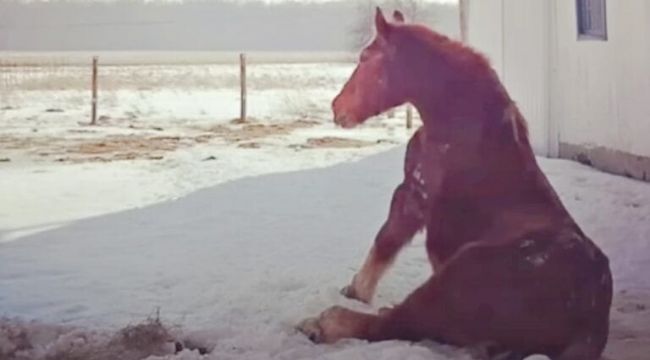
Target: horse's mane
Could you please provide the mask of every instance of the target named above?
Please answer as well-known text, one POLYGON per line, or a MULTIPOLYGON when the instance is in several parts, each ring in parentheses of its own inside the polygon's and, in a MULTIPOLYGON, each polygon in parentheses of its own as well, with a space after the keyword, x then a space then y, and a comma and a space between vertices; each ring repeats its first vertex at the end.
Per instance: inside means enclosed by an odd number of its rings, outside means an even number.
POLYGON ((444 56, 447 61, 461 64, 464 71, 470 72, 475 79, 481 79, 488 83, 494 92, 503 94, 508 102, 503 114, 504 120, 512 123, 515 139, 520 140, 523 138, 528 139, 528 129, 526 121, 520 112, 516 104, 510 97, 487 57, 461 42, 452 39, 447 36, 436 32, 423 25, 415 24, 400 24, 396 26, 400 29, 401 35, 405 39, 410 39, 431 49, 435 49, 436 53, 444 56))
POLYGON ((459 62, 469 66, 465 69, 472 72, 476 76, 492 78, 495 74, 488 59, 482 54, 461 42, 452 39, 447 36, 434 31, 425 26, 417 24, 404 24, 399 26, 404 40, 410 39, 431 49, 435 49, 435 52, 444 56, 450 61, 459 62))

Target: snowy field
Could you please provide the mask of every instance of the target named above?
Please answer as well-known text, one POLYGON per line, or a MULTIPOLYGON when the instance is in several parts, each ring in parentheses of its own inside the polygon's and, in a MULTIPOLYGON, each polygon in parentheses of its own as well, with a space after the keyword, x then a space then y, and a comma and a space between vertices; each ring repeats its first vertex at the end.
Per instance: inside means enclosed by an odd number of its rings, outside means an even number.
MULTIPOLYGON (((33 332, 24 336, 42 346, 29 354, 52 354, 106 344, 109 330, 136 323, 160 310, 161 318, 181 336, 210 350, 210 359, 470 359, 465 352, 427 343, 383 342, 376 345, 354 340, 327 346, 314 346, 292 329, 295 323, 335 303, 370 310, 399 301, 427 277, 430 271, 421 237, 407 247, 379 289, 376 303, 370 308, 342 298, 338 292, 357 269, 386 213, 391 191, 399 179, 404 148, 399 148, 355 162, 322 169, 249 178, 205 189, 176 200, 110 215, 80 221, 0 246, 0 309, 7 316, 73 327, 52 329, 15 320, 5 321, 5 334, 25 326, 33 332), (105 330, 82 331, 76 326, 105 330)), ((602 173, 569 161, 540 159, 542 165, 572 213, 587 232, 610 256, 615 276, 616 291, 608 360, 646 359, 650 349, 650 279, 646 276, 650 267, 650 185, 602 173)), ((199 353, 186 351, 173 358, 200 359, 199 353)))
POLYGON ((248 176, 326 166, 363 157, 402 144, 412 132, 405 129, 404 110, 399 108, 394 119, 384 117, 354 133, 335 128, 331 120, 330 102, 352 70, 342 54, 324 54, 325 62, 316 62, 315 55, 291 55, 286 63, 279 62, 277 54, 253 54, 249 56, 248 79, 248 122, 243 124, 232 121, 239 116, 239 68, 236 54, 202 53, 180 56, 172 53, 127 55, 122 53, 101 54, 99 74, 99 126, 86 126, 90 118, 90 66, 81 64, 90 60, 90 54, 49 54, 45 56, 8 53, 0 56, 0 207, 0 242, 10 241, 31 233, 60 226, 76 219, 139 207, 179 197, 201 188, 248 176))
MULTIPOLYGON (((38 66, 20 75, 3 67, 3 77, 13 82, 0 95, 0 150, 0 200, 0 319, 0 359, 140 359, 152 354, 151 359, 317 359, 340 360, 375 359, 471 359, 469 352, 431 343, 384 342, 375 344, 352 340, 332 345, 314 345, 293 329, 296 323, 336 303, 368 311, 400 301, 431 274, 421 236, 408 246, 379 288, 376 300, 370 307, 345 299, 338 293, 359 266, 386 215, 391 193, 400 180, 405 141, 411 133, 404 129, 403 111, 394 119, 380 118, 356 130, 346 131, 332 127, 328 104, 351 70, 349 63, 293 63, 250 66, 250 124, 232 123, 238 112, 237 67, 231 64, 166 66, 150 65, 121 65, 101 71, 108 88, 100 93, 100 127, 81 126, 89 117, 86 69, 69 66, 53 84, 38 66), (157 315, 168 328, 137 332, 138 324, 157 315), (172 339, 182 339, 188 347, 208 350, 206 356, 189 349, 175 355, 172 339)), ((542 166, 572 214, 586 231, 610 256, 616 284, 610 341, 606 353, 608 360, 647 360, 650 355, 650 194, 650 184, 605 174, 570 161, 539 159, 542 166)))

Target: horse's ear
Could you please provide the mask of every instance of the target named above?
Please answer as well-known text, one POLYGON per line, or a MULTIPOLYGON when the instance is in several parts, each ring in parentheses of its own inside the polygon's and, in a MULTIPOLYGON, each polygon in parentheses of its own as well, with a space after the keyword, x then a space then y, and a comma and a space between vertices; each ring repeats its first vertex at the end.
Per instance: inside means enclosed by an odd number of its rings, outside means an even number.
POLYGON ((393 20, 398 23, 403 23, 405 22, 405 18, 402 12, 398 10, 395 10, 393 13, 393 20))
POLYGON ((379 6, 376 8, 375 21, 375 25, 378 37, 379 36, 385 38, 387 37, 390 31, 390 25, 384 16, 382 11, 379 6))

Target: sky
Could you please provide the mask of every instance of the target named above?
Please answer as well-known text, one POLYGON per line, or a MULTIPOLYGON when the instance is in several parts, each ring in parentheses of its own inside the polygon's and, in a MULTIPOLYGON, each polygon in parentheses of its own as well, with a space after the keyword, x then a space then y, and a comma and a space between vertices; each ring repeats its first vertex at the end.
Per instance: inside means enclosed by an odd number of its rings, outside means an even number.
MULTIPOLYGON (((278 6, 267 7, 262 0, 198 1, 186 1, 152 0, 146 3, 141 0, 134 0, 114 2, 110 0, 81 0, 69 1, 53 0, 22 3, 0 0, 0 51, 74 51, 102 50, 147 51, 156 50, 189 51, 358 51, 358 22, 366 23, 366 15, 356 6, 360 1, 324 0, 269 0, 278 6)), ((451 6, 440 6, 432 23, 437 30, 452 36, 458 31, 458 12, 451 6)), ((435 7, 440 1, 427 0, 435 7)))

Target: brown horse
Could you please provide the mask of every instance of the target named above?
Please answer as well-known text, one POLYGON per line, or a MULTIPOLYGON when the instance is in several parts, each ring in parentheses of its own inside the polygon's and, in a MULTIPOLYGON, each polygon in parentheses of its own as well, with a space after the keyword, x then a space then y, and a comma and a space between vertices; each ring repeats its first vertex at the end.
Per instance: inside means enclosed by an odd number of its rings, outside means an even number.
POLYGON ((362 268, 343 292, 349 297, 369 302, 382 275, 402 248, 419 229, 426 228, 426 248, 435 274, 400 304, 374 315, 361 313, 338 307, 329 308, 317 318, 305 320, 298 328, 315 341, 330 343, 343 338, 358 338, 373 341, 399 339, 415 341, 429 339, 456 345, 489 349, 488 353, 509 352, 516 360, 531 354, 544 354, 556 360, 594 360, 599 358, 607 342, 612 291, 612 278, 607 257, 581 230, 567 211, 538 166, 529 142, 525 121, 485 58, 461 44, 419 25, 405 24, 399 12, 390 23, 378 8, 375 20, 376 38, 362 51, 358 66, 333 103, 335 122, 348 129, 390 108, 408 102, 417 107, 424 124, 407 146, 404 181, 394 192, 389 218, 381 229, 362 268))

